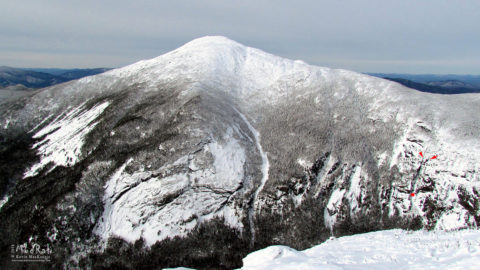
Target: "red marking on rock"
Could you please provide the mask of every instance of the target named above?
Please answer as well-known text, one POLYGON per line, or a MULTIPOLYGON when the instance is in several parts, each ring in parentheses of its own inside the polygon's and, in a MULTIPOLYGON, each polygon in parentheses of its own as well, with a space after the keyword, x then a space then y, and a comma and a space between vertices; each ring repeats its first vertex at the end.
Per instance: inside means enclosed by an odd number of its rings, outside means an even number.
POLYGON ((422 157, 423 157, 423 153, 421 152, 418 154, 422 157))
POLYGON ((436 159, 437 157, 437 155, 435 155, 430 159, 436 159))
POLYGON ((415 193, 411 193, 410 196, 413 197, 415 196, 415 193))

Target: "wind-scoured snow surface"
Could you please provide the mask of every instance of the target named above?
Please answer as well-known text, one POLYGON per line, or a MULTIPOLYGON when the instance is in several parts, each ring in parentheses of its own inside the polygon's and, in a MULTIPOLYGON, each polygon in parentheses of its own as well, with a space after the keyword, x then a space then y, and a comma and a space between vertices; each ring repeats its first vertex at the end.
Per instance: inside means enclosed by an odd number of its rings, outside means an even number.
POLYGON ((480 232, 468 230, 447 232, 441 231, 417 231, 413 232, 398 230, 387 230, 337 238, 333 238, 322 244, 300 252, 286 246, 272 246, 252 253, 243 259, 243 270, 297 269, 346 270, 422 269, 436 269, 440 270, 463 269, 477 269, 480 264, 480 232))
POLYGON ((33 135, 34 139, 42 139, 31 147, 36 150, 41 160, 30 168, 24 175, 25 178, 37 175, 39 171, 49 164, 53 163, 51 170, 58 166, 64 166, 68 167, 73 165, 78 161, 81 156, 81 151, 85 137, 97 124, 96 119, 108 106, 110 102, 104 102, 93 107, 87 110, 83 104, 59 116, 48 125, 33 135))

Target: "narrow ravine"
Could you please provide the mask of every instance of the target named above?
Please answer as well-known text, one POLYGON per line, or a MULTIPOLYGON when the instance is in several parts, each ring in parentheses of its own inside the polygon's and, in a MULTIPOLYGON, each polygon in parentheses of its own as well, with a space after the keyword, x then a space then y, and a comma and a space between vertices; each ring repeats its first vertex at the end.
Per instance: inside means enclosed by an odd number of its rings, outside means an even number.
POLYGON ((251 232, 251 246, 253 246, 255 239, 255 234, 256 234, 255 230, 254 217, 257 199, 258 196, 264 187, 268 179, 269 173, 269 166, 270 166, 267 154, 263 149, 260 142, 260 135, 258 131, 254 128, 248 120, 245 115, 244 115, 236 109, 234 108, 250 130, 254 137, 256 144, 256 146, 262 159, 262 177, 260 185, 255 191, 252 198, 252 203, 248 213, 249 224, 251 232))

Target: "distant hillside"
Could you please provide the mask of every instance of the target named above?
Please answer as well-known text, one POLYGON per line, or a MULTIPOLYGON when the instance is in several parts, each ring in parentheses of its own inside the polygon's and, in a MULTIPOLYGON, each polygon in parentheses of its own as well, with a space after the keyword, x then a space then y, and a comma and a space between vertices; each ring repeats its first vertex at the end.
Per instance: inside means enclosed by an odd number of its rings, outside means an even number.
POLYGON ((480 89, 473 88, 469 87, 451 87, 439 85, 432 84, 426 84, 420 83, 405 79, 399 78, 392 78, 384 77, 386 79, 397 82, 407 87, 415 89, 424 92, 443 94, 451 94, 474 93, 480 93, 480 89))
POLYGON ((3 88, 20 84, 26 87, 31 88, 40 88, 49 86, 67 81, 67 79, 57 76, 41 72, 29 71, 16 68, 7 67, 3 66, 4 67, 0 67, 0 87, 3 88))
POLYGON ((0 69, 0 88, 18 85, 22 85, 28 88, 42 88, 76 79, 101 73, 102 73, 111 69, 106 68, 84 69, 27 69, 2 66, 0 69))
POLYGON ((69 70, 65 72, 60 74, 59 76, 66 79, 71 80, 77 79, 102 73, 107 71, 111 69, 109 68, 96 68, 94 69, 77 69, 69 70))
POLYGON ((389 78, 401 78, 420 83, 428 84, 433 82, 452 81, 457 81, 465 83, 470 85, 476 88, 480 88, 480 75, 446 75, 424 74, 412 74, 390 73, 366 73, 369 75, 384 78, 388 77, 389 78))
POLYGON ((466 75, 423 75, 401 74, 368 73, 369 75, 378 77, 397 82, 407 87, 424 92, 446 94, 478 93, 480 93, 480 76, 466 75))
POLYGON ((51 68, 18 68, 20 69, 28 71, 33 71, 37 72, 46 73, 53 75, 60 75, 66 72, 73 70, 74 69, 69 69, 51 68))
POLYGON ((473 85, 462 81, 456 80, 445 80, 441 81, 435 81, 427 82, 428 85, 437 86, 439 86, 445 88, 455 88, 453 89, 462 88, 478 88, 473 85))

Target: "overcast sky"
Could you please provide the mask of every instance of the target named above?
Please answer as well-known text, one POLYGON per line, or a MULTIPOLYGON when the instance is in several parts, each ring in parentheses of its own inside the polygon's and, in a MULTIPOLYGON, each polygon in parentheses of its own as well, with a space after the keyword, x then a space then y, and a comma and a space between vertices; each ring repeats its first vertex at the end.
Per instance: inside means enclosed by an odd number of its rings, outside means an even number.
POLYGON ((59 0, 0 0, 0 65, 19 67, 119 67, 144 59, 152 58, 174 49, 195 38, 207 35, 223 35, 246 45, 288 58, 297 59, 316 65, 349 69, 361 72, 463 74, 480 74, 480 0, 369 0, 249 1, 222 1, 206 0, 200 1, 94 0, 71 1, 59 0))

